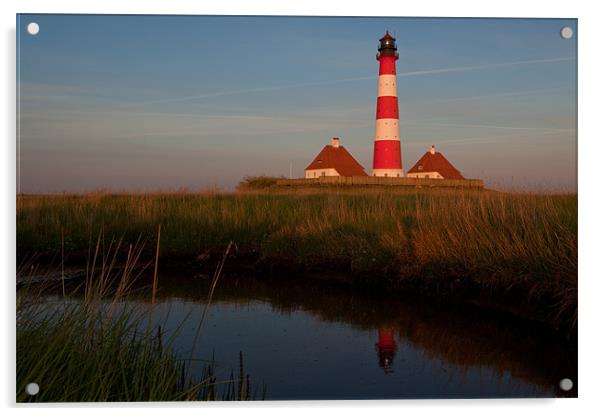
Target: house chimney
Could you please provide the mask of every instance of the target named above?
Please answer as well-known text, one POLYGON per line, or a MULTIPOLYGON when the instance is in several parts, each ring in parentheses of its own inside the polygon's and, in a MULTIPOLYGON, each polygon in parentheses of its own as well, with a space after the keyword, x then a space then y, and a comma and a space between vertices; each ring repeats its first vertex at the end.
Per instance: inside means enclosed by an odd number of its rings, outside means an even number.
POLYGON ((339 142, 339 138, 337 137, 333 137, 331 141, 331 143, 332 147, 337 148, 338 148, 340 143, 339 142))
POLYGON ((432 145, 430 149, 430 152, 431 154, 435 154, 435 145, 432 145))

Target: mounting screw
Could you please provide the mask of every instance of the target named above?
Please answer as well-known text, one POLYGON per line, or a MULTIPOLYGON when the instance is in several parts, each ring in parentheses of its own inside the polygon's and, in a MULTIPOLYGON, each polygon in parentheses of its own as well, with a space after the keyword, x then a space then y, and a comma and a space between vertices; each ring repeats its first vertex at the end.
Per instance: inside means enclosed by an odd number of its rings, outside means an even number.
POLYGON ((573 36, 573 31, 571 27, 567 26, 565 26, 560 30, 560 34, 563 39, 571 39, 573 36))
POLYGON ((38 34, 40 29, 38 24, 36 22, 32 22, 27 25, 27 32, 31 35, 36 35, 38 34))
POLYGON ((564 391, 569 391, 573 388, 573 384, 572 380, 568 378, 563 378, 559 383, 559 387, 564 391))
POLYGON ((40 389, 38 384, 36 383, 28 383, 25 389, 27 394, 31 395, 29 396, 34 396, 38 394, 40 389))

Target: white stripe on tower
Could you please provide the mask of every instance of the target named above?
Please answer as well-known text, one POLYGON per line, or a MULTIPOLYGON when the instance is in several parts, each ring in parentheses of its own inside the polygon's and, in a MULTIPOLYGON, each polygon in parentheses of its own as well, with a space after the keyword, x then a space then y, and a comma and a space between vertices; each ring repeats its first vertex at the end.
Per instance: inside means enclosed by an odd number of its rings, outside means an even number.
POLYGON ((376 129, 375 140, 399 140, 399 124, 398 119, 386 118, 388 119, 380 119, 376 120, 376 129))
POLYGON ((379 76, 378 91, 378 96, 393 96, 397 97, 396 79, 396 75, 386 75, 384 74, 379 76))

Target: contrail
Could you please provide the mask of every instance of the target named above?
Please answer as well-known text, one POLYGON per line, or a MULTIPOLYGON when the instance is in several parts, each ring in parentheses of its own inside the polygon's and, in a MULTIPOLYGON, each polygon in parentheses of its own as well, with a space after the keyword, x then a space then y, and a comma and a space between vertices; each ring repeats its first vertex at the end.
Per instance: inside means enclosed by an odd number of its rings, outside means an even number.
POLYGON ((514 133, 502 135, 490 136, 483 136, 466 138, 454 139, 438 140, 431 137, 430 141, 422 140, 419 142, 414 141, 406 143, 406 146, 415 147, 424 147, 425 143, 432 142, 437 144, 456 145, 473 144, 494 143, 498 139, 505 139, 514 137, 516 138, 520 138, 536 136, 550 135, 563 133, 563 131, 559 131, 550 131, 535 133, 514 133))
POLYGON ((566 57, 562 58, 556 58, 532 60, 517 61, 511 62, 488 64, 471 66, 455 67, 436 69, 399 73, 396 76, 411 76, 432 74, 454 72, 459 72, 477 70, 494 68, 515 66, 536 64, 543 63, 551 63, 575 60, 575 57, 566 57))
POLYGON ((572 131, 575 129, 557 128, 535 127, 526 127, 504 126, 497 125, 479 124, 451 123, 439 123, 435 122, 433 123, 426 123, 425 126, 433 126, 456 127, 465 127, 484 128, 497 129, 520 130, 535 130, 558 131, 572 131))
POLYGON ((553 88, 534 90, 526 90, 489 94, 484 95, 466 96, 461 97, 439 98, 426 101, 441 102, 468 101, 474 100, 478 100, 486 98, 508 97, 513 96, 518 96, 536 94, 562 91, 568 89, 565 87, 561 87, 557 88, 553 88))
MULTIPOLYGON (((375 80, 377 76, 367 76, 363 77, 358 77, 324 81, 312 82, 265 87, 224 91, 174 98, 132 103, 129 105, 138 105, 190 101, 199 99, 259 92, 273 91, 291 88, 327 85, 349 82, 368 80, 375 80)), ((575 60, 575 57, 566 57, 562 58, 557 58, 517 61, 501 63, 456 67, 443 68, 408 72, 397 73, 397 77, 402 77, 426 75, 455 72, 460 72, 487 69, 546 63, 562 62, 575 60)))
POLYGON ((233 90, 216 92, 197 95, 158 100, 133 103, 133 105, 163 103, 167 103, 185 101, 222 96, 235 95, 247 93, 272 91, 298 87, 326 85, 347 82, 376 79, 375 75, 368 77, 361 77, 333 80, 284 85, 269 87, 262 87, 250 89, 233 90))

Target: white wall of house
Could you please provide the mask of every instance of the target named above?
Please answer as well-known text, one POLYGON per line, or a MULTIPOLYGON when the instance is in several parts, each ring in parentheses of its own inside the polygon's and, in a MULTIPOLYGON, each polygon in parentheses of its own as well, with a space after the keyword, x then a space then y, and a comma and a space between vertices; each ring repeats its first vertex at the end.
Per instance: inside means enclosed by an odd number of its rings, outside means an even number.
POLYGON ((420 172, 418 173, 409 173, 408 172, 407 177, 412 178, 419 178, 438 179, 444 179, 442 175, 437 172, 420 172))
POLYGON ((308 179, 317 178, 323 176, 340 176, 340 174, 333 168, 329 168, 327 169, 318 169, 306 170, 305 173, 305 178, 308 179))

